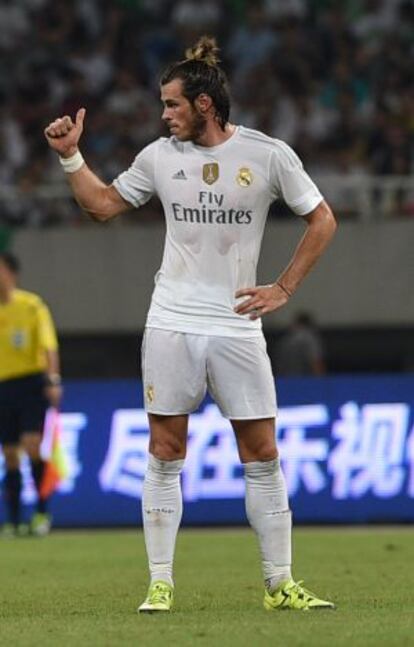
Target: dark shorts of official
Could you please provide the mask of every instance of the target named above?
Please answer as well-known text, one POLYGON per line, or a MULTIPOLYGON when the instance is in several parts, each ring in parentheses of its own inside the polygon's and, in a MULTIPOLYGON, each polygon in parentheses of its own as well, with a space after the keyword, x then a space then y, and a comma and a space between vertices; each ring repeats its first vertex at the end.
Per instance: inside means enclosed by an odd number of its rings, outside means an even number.
POLYGON ((0 445, 18 445, 21 435, 28 432, 42 432, 46 411, 48 407, 48 402, 44 394, 45 378, 43 374, 34 374, 29 376, 0 381, 0 445))

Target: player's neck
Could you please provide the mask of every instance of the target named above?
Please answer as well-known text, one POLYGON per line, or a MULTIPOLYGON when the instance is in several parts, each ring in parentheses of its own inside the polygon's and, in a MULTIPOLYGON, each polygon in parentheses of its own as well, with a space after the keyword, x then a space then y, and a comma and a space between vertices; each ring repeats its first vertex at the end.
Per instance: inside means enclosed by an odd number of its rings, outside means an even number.
POLYGON ((207 147, 211 147, 219 145, 223 143, 233 136, 236 129, 235 125, 227 123, 224 130, 220 126, 215 120, 208 122, 205 130, 201 136, 194 141, 194 144, 201 146, 207 147))
POLYGON ((4 304, 4 305, 8 303, 12 300, 12 298, 14 287, 7 287, 5 286, 0 288, 0 303, 4 304))

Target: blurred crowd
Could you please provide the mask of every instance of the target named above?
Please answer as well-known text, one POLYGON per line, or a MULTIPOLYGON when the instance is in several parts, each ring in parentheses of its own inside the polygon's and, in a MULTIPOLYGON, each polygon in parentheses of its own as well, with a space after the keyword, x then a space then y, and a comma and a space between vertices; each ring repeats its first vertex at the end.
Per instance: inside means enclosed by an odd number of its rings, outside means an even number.
MULTIPOLYGON (((107 181, 129 166, 138 149, 164 132, 160 119, 159 73, 168 62, 183 58, 184 50, 203 33, 216 35, 221 47, 222 63, 230 78, 233 98, 232 121, 262 130, 293 145, 312 176, 336 174, 346 177, 370 175, 410 175, 414 165, 414 0, 176 0, 0 0, 0 188, 0 222, 12 225, 28 224, 39 225, 82 221, 77 207, 69 200, 62 200, 58 191, 63 175, 43 136, 44 126, 59 115, 74 115, 80 106, 88 108, 82 148, 90 165, 107 181), (10 185, 19 187, 18 193, 8 193, 10 185), (43 187, 52 184, 57 194, 43 187)), ((159 207, 155 204, 147 209, 145 218, 159 218, 159 207)))

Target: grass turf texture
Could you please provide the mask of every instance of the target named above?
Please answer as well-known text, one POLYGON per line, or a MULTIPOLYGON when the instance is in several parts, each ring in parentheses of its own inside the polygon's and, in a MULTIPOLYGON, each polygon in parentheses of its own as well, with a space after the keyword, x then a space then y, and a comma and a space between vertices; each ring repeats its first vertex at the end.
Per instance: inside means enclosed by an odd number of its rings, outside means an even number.
POLYGON ((0 645, 87 646, 205 645, 216 646, 304 645, 367 646, 414 644, 414 531, 409 528, 373 529, 296 529, 294 535, 295 575, 318 594, 337 603, 338 610, 312 613, 265 611, 262 606, 263 595, 257 548, 254 535, 247 530, 182 530, 178 539, 176 569, 176 603, 172 615, 136 615, 135 609, 145 596, 147 585, 147 568, 142 535, 131 531, 57 532, 44 539, 25 539, 3 540, 0 544, 0 645))

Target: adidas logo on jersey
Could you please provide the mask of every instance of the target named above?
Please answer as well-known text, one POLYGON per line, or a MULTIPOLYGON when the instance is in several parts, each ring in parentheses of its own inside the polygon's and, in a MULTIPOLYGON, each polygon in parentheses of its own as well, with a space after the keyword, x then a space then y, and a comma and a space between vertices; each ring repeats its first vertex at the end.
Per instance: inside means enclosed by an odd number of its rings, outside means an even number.
POLYGON ((175 179, 186 180, 187 178, 185 174, 184 170, 181 169, 181 170, 175 173, 172 177, 172 179, 175 179))

